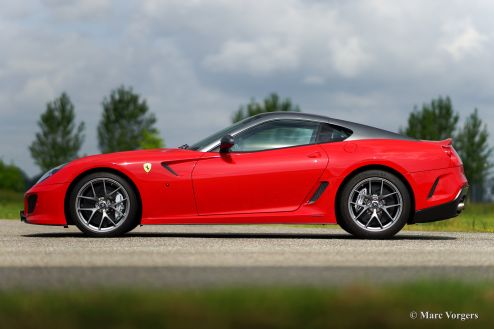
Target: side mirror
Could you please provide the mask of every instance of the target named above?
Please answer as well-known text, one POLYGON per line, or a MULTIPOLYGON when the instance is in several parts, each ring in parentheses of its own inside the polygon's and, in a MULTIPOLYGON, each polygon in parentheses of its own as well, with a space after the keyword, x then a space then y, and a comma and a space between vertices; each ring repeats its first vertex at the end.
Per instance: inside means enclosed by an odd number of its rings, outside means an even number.
POLYGON ((222 137, 220 143, 220 153, 228 153, 235 143, 233 136, 232 136, 228 134, 222 137))

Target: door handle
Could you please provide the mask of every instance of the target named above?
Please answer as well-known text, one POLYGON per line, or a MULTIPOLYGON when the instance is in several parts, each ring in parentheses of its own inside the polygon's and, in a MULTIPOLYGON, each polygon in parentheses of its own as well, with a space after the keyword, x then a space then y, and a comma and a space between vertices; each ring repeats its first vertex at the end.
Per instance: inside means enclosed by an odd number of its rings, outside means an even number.
POLYGON ((321 153, 318 151, 315 152, 308 155, 309 158, 319 158, 321 157, 321 153))

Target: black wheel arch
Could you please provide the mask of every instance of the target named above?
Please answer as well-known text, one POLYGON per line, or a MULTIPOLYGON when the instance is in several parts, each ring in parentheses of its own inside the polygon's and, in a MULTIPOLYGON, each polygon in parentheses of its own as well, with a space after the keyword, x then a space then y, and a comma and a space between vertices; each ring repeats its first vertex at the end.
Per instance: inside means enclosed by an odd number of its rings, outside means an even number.
POLYGON ((113 168, 103 167, 99 167, 84 171, 81 173, 72 181, 67 190, 65 195, 64 202, 64 214, 66 219, 67 225, 75 225, 70 215, 69 209, 69 205, 70 195, 75 185, 82 179, 88 175, 95 173, 100 173, 105 172, 113 174, 118 176, 127 181, 133 190, 136 195, 138 202, 138 218, 142 221, 142 201, 140 193, 135 183, 126 175, 122 172, 118 170, 113 168))
POLYGON ((382 165, 367 165, 358 168, 347 175, 342 182, 339 187, 334 201, 334 207, 336 214, 336 219, 338 224, 341 225, 339 218, 341 218, 339 208, 337 205, 340 199, 343 189, 348 182, 355 176, 363 172, 371 170, 379 170, 387 172, 394 175, 403 182, 407 189, 409 193, 411 201, 410 213, 408 225, 413 220, 415 213, 415 195, 413 190, 410 184, 406 178, 402 174, 396 170, 388 166, 382 165))

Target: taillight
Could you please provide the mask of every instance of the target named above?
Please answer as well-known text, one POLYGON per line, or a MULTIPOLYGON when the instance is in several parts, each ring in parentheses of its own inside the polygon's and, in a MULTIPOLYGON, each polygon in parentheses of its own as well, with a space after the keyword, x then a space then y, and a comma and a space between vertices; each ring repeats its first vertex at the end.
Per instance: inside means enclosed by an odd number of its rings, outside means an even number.
POLYGON ((442 148, 443 150, 450 159, 451 161, 451 166, 454 167, 463 166, 462 160, 452 145, 442 145, 442 148))
POLYGON ((444 152, 451 158, 453 154, 452 147, 449 145, 443 145, 442 147, 444 152))

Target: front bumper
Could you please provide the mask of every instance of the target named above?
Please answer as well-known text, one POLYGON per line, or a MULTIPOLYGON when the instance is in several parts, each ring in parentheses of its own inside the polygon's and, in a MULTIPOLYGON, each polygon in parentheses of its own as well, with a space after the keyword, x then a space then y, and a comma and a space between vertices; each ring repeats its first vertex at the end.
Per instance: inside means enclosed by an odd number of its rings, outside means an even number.
POLYGON ((465 200, 468 194, 469 186, 465 185, 460 191, 457 197, 453 201, 443 204, 429 208, 417 211, 411 224, 416 223, 422 223, 438 221, 453 218, 459 215, 463 210, 465 206, 465 200))
POLYGON ((24 209, 20 211, 20 217, 21 221, 31 224, 50 225, 67 225, 64 206, 66 192, 69 184, 40 184, 36 185, 27 192, 24 197, 24 209))

